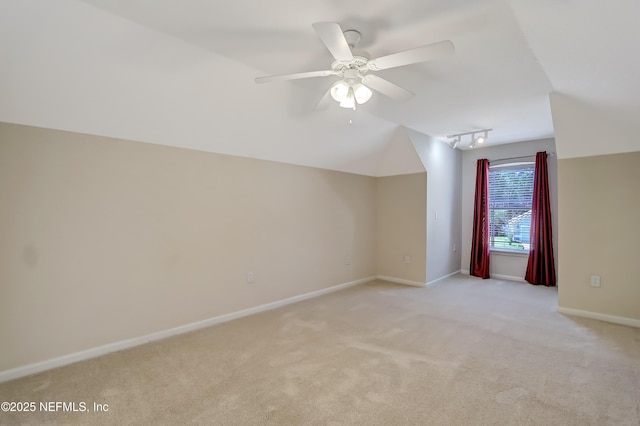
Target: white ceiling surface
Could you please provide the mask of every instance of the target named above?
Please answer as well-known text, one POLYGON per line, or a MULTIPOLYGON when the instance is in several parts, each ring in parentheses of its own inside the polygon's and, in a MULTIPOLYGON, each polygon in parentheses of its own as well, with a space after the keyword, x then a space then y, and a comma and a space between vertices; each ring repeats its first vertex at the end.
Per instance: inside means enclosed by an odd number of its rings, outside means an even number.
POLYGON ((493 127, 488 144, 507 143, 554 136, 548 94, 555 91, 616 113, 616 117, 637 129, 640 88, 638 51, 640 3, 634 0, 540 0, 536 2, 525 0, 412 0, 400 3, 383 0, 366 0, 308 2, 228 0, 120 0, 3 0, 0 5, 0 121, 54 128, 378 176, 419 171, 420 166, 408 160, 413 153, 404 126, 435 137, 493 127), (376 57, 447 39, 456 45, 456 55, 435 61, 379 72, 381 76, 417 94, 407 102, 396 102, 374 92, 372 100, 353 113, 332 103, 325 111, 313 111, 316 103, 334 80, 330 77, 256 85, 253 80, 257 76, 327 69, 333 59, 310 26, 317 21, 334 21, 363 33, 359 46, 376 57))

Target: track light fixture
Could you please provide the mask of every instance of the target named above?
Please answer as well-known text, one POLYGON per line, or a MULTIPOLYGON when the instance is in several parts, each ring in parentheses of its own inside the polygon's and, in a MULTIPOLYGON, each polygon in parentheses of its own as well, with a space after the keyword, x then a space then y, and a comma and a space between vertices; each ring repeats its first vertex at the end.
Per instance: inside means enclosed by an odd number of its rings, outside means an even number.
POLYGON ((482 144, 486 141, 488 137, 488 132, 494 129, 482 129, 469 132, 462 133, 450 135, 446 137, 451 139, 448 143, 450 147, 455 149, 461 142, 463 136, 470 135, 470 141, 468 147, 471 148, 475 148, 478 144, 482 144))

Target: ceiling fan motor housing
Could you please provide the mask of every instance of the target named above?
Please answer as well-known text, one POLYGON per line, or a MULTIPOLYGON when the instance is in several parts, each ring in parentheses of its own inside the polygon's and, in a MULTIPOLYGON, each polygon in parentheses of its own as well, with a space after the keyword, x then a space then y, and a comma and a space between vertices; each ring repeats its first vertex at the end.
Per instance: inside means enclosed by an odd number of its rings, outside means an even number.
MULTIPOLYGON (((352 60, 347 61, 343 61, 337 60, 332 63, 331 68, 336 71, 345 72, 345 76, 347 70, 367 71, 368 67, 366 66, 369 61, 368 57, 362 56, 354 56, 352 60)), ((356 53, 364 54, 368 56, 367 52, 360 51, 356 53)))

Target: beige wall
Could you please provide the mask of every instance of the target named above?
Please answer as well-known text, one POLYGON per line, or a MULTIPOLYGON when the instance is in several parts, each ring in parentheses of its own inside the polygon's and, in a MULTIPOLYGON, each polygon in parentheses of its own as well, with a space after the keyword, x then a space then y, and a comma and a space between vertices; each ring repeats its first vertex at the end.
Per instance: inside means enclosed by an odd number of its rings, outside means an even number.
POLYGON ((384 177, 378 178, 376 184, 376 254, 377 274, 383 276, 397 278, 417 284, 426 282, 426 212, 427 178, 426 172, 413 174, 384 177), (411 263, 404 263, 404 256, 411 256, 411 263))
MULTIPOLYGON (((0 371, 155 332, 366 277, 375 275, 375 178, 297 166, 16 125, 0 124, 0 367, 0 371), (246 272, 255 272, 255 284, 246 284, 246 272), (352 256, 351 265, 345 265, 345 255, 352 256)), ((424 280, 424 271, 409 276, 424 280)))
POLYGON ((640 320, 640 277, 638 268, 640 248, 640 226, 637 221, 640 216, 640 152, 622 154, 604 155, 570 159, 560 159, 559 164, 559 211, 560 231, 559 246, 561 262, 559 266, 559 306, 597 313, 640 320), (601 275, 601 288, 595 288, 590 286, 590 275, 601 275))

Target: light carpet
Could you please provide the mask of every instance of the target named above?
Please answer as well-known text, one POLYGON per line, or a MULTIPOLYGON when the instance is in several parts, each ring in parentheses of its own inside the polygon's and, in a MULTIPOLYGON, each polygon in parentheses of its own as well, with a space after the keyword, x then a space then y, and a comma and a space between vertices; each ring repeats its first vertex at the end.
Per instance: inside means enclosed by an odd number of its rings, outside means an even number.
POLYGON ((64 412, 0 413, 0 424, 141 424, 300 425, 640 425, 640 329, 562 315, 556 312, 557 290, 527 284, 457 275, 424 289, 377 281, 194 332, 0 384, 0 401, 50 401, 86 403, 88 412, 64 412), (93 403, 108 404, 108 412, 93 412, 93 403))

